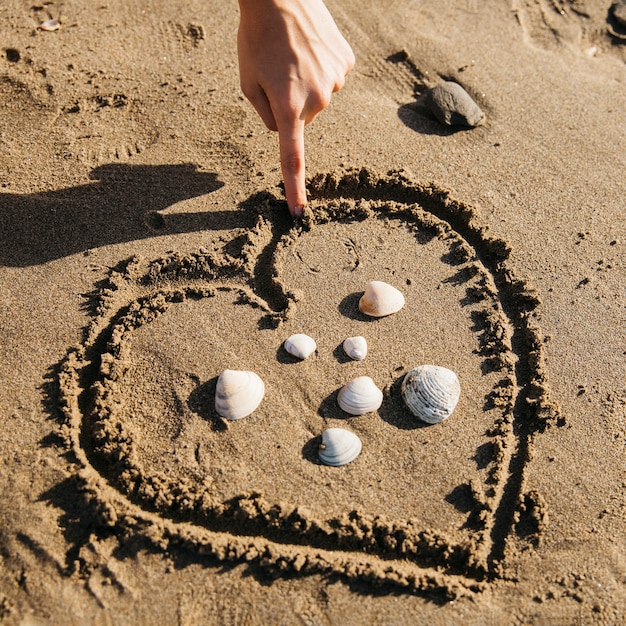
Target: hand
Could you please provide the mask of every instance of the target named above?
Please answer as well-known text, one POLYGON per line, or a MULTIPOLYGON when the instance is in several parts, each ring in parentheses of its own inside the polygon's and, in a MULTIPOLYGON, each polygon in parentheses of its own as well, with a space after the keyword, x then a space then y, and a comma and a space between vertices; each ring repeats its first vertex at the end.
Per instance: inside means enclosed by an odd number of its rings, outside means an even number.
POLYGON ((280 157, 286 197, 290 213, 295 216, 300 215, 306 203, 304 144, 304 126, 313 120, 329 103, 332 94, 342 88, 355 62, 352 49, 341 34, 322 0, 240 0, 240 21, 238 35, 238 48, 241 88, 268 128, 279 133, 280 157))

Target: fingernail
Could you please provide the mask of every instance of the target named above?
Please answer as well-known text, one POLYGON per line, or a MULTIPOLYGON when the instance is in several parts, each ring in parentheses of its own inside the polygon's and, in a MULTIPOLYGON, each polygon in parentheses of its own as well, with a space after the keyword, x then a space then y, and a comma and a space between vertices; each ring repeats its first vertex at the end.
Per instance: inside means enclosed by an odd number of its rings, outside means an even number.
POLYGON ((302 216, 304 209, 304 205, 297 205, 293 207, 293 212, 296 217, 298 217, 302 216))

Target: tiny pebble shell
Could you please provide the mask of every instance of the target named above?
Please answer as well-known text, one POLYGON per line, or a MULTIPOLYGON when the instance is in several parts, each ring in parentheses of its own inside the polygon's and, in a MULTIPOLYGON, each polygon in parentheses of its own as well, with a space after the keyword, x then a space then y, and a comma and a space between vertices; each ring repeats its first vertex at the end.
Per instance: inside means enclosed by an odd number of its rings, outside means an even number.
POLYGON ((383 317, 397 312, 405 305, 405 299, 402 293, 393 286, 381 281, 369 281, 363 294, 359 302, 359 310, 363 313, 372 317, 383 317))
POLYGON ((408 409, 417 417, 423 421, 432 424, 438 423, 449 417, 457 405, 460 395, 460 384, 458 378, 454 372, 444 367, 431 365, 421 365, 408 372, 404 378, 401 387, 401 394, 408 409))
POLYGON ((352 415, 362 415, 369 412, 377 410, 381 405, 383 400, 383 393, 369 376, 362 376, 354 379, 341 388, 337 397, 337 401, 341 409, 352 415))
POLYGON ((426 104, 440 123, 450 126, 458 126, 473 127, 481 125, 484 121, 485 115, 464 89, 457 83, 448 81, 438 84, 427 93, 426 104))
POLYGON ((358 436, 351 432, 340 428, 330 428, 322 433, 322 441, 319 448, 318 453, 319 458, 324 464, 332 466, 339 466, 347 464, 357 458, 362 449, 362 444, 358 436))
POLYGON ((57 18, 53 18, 43 22, 39 25, 39 29, 45 31, 57 31, 60 27, 60 23, 57 18))
POLYGON ((249 371, 234 370, 226 369, 220 375, 217 381, 215 397, 215 409, 220 416, 230 420, 238 420, 251 414, 259 405, 264 397, 265 389, 264 383, 256 373, 249 371))
POLYGON ((295 334, 287 338, 283 344, 286 351, 290 354, 300 359, 305 359, 315 351, 317 346, 315 340, 311 337, 305 334, 295 334))
POLYGON ((359 361, 365 359, 368 349, 366 338, 362 336, 347 337, 343 343, 343 348, 345 352, 351 359, 359 361))

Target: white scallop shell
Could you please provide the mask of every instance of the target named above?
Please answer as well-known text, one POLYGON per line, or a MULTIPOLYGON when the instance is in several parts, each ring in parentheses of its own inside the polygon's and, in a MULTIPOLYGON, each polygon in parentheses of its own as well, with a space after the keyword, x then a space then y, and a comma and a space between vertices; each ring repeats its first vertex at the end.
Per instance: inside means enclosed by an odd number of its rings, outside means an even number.
POLYGON ((420 419, 431 424, 439 423, 449 417, 457 405, 460 395, 460 385, 457 375, 452 371, 444 367, 431 365, 421 365, 407 373, 402 383, 401 391, 404 402, 411 412, 420 419))
POLYGON ((322 441, 319 447, 318 454, 319 458, 324 464, 332 466, 339 466, 344 465, 354 460, 360 453, 362 448, 362 444, 358 436, 351 432, 340 428, 330 428, 322 433, 322 441))
POLYGON ((283 345, 286 351, 290 354, 301 359, 305 359, 313 353, 316 349, 316 343, 313 338, 305 334, 294 334, 285 340, 283 345))
POLYGON ((376 410, 381 406, 383 398, 383 393, 369 376, 362 376, 354 379, 345 385, 339 392, 337 400, 341 409, 352 415, 361 415, 376 410))
POLYGON ((215 409, 219 415, 230 420, 238 420, 251 414, 259 405, 264 396, 265 386, 260 377, 252 371, 246 371, 225 369, 220 375, 217 381, 215 399, 215 409))
POLYGON ((367 315, 374 317, 383 317, 397 312, 405 305, 405 299, 402 293, 393 286, 381 281, 371 281, 367 283, 364 293, 359 302, 359 310, 367 315))
POLYGON ((362 360, 366 357, 368 348, 366 339, 362 336, 357 336, 346 338, 343 343, 343 349, 348 356, 354 360, 362 360))

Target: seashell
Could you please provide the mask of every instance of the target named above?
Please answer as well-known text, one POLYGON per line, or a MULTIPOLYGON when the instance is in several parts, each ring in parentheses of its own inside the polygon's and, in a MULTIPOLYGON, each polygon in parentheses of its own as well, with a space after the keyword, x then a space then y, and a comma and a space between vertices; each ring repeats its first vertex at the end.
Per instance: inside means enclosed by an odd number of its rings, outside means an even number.
POLYGON ((316 349, 316 343, 313 338, 305 334, 294 334, 285 340, 283 345, 286 351, 290 354, 300 359, 305 359, 313 353, 316 349))
POLYGON ((455 409, 460 396, 460 383, 455 373, 445 367, 430 365, 421 365, 407 373, 402 383, 401 392, 404 402, 413 415, 430 424, 438 423, 449 417, 455 409))
POLYGON ((374 317, 383 317, 397 312, 405 305, 405 299, 402 293, 394 287, 381 281, 371 281, 368 282, 364 293, 359 302, 359 310, 367 315, 374 317))
POLYGON ((39 24, 39 29, 45 31, 57 31, 60 27, 60 23, 57 18, 53 18, 39 24))
POLYGON ((440 123, 450 126, 459 126, 474 127, 482 124, 486 116, 460 84, 448 81, 439 84, 429 90, 426 96, 426 104, 440 123))
POLYGON ((343 348, 346 354, 353 360, 362 360, 366 357, 368 348, 366 339, 362 336, 357 336, 346 338, 343 343, 343 348))
POLYGON ((362 415, 369 412, 377 410, 382 404, 383 396, 382 392, 370 377, 366 376, 362 376, 354 379, 345 385, 339 392, 337 400, 341 409, 352 415, 362 415))
POLYGON ((354 460, 360 453, 362 448, 362 444, 358 436, 351 432, 340 428, 329 428, 322 433, 322 441, 319 447, 318 454, 319 458, 324 464, 332 466, 339 466, 344 465, 354 460))
POLYGON ((217 381, 215 399, 215 409, 220 416, 230 420, 238 420, 251 414, 259 405, 264 396, 265 386, 260 377, 252 371, 246 371, 226 369, 220 375, 217 381))

